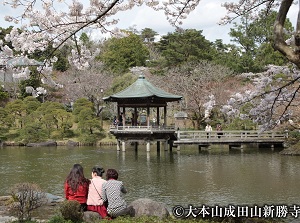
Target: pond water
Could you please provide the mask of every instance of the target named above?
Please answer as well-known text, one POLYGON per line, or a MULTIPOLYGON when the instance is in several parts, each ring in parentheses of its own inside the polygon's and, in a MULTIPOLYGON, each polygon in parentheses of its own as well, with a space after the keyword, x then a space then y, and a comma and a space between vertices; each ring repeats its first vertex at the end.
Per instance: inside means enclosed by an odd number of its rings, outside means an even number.
POLYGON ((300 156, 281 156, 277 150, 248 148, 242 150, 229 150, 227 146, 213 147, 209 150, 198 151, 196 146, 181 146, 181 150, 165 151, 161 149, 159 153, 154 147, 147 153, 144 145, 140 145, 137 152, 128 145, 125 152, 117 151, 115 147, 77 147, 73 148, 63 147, 40 147, 36 148, 18 147, 5 147, 0 149, 0 195, 7 195, 10 187, 17 183, 24 182, 36 183, 46 192, 63 197, 63 184, 66 176, 74 163, 80 163, 84 168, 85 176, 91 178, 90 170, 95 165, 102 165, 105 169, 114 168, 119 171, 119 179, 123 181, 129 193, 124 197, 128 203, 138 198, 150 198, 165 203, 169 209, 177 205, 187 206, 192 205, 217 205, 226 206, 230 204, 237 205, 285 205, 300 204, 300 156))

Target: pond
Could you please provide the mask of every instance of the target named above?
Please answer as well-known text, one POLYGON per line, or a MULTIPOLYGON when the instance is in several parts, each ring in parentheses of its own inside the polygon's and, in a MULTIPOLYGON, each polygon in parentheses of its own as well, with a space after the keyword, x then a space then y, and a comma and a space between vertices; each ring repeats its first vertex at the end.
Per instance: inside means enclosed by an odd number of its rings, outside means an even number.
POLYGON ((114 168, 119 171, 119 179, 123 181, 128 192, 125 197, 128 203, 136 199, 145 197, 165 203, 170 210, 177 205, 186 206, 215 205, 226 206, 230 204, 235 205, 289 205, 300 204, 300 156, 282 156, 276 151, 269 149, 245 148, 241 150, 229 150, 227 146, 215 146, 208 150, 199 151, 196 146, 181 146, 181 150, 166 151, 162 149, 158 153, 155 147, 151 147, 151 151, 147 153, 144 145, 140 145, 136 153, 133 147, 127 146, 126 152, 117 151, 115 147, 36 147, 5 147, 0 149, 0 195, 7 195, 10 187, 17 183, 24 182, 36 183, 46 192, 63 197, 63 183, 71 167, 76 163, 82 164, 86 177, 91 178, 91 168, 95 165, 102 165, 105 169, 114 168))

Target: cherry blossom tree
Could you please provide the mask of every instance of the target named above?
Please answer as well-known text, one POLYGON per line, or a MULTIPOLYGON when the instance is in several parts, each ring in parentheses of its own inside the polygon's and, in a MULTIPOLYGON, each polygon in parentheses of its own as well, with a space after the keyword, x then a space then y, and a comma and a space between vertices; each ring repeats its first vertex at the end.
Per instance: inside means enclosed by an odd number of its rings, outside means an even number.
POLYGON ((257 123, 261 125, 261 130, 269 129, 276 127, 283 122, 287 121, 294 117, 298 117, 299 113, 297 110, 300 103, 299 92, 300 86, 298 82, 300 75, 298 67, 280 66, 269 65, 266 71, 259 73, 250 73, 242 74, 242 76, 252 83, 252 87, 249 87, 243 91, 234 93, 229 100, 227 105, 223 106, 222 111, 230 116, 238 116, 242 118, 251 118, 257 123), (249 103, 249 109, 247 113, 241 112, 241 106, 245 105, 245 103, 249 103))
POLYGON ((292 64, 288 66, 277 66, 271 65, 267 66, 265 71, 260 73, 255 74, 251 73, 243 74, 255 87, 242 92, 238 92, 228 101, 228 105, 223 107, 223 112, 232 115, 237 115, 241 117, 250 117, 259 124, 261 124, 261 130, 273 128, 297 115, 295 113, 299 104, 299 91, 300 87, 298 83, 299 79, 300 57, 299 51, 300 43, 300 16, 299 11, 296 26, 296 30, 292 33, 288 33, 284 28, 284 24, 287 18, 287 14, 292 6, 298 2, 291 0, 241 0, 237 2, 228 2, 223 5, 228 11, 228 15, 224 17, 221 23, 228 23, 241 16, 246 15, 251 19, 256 19, 262 12, 267 13, 277 9, 277 16, 274 24, 273 35, 273 48, 283 54, 292 64), (240 107, 246 103, 251 105, 248 113, 242 113, 240 107), (291 36, 286 41, 286 35, 291 36))
POLYGON ((234 89, 233 86, 237 86, 231 81, 232 71, 223 66, 214 64, 208 61, 198 61, 200 62, 186 63, 180 66, 170 69, 165 76, 149 76, 150 82, 168 92, 183 96, 183 99, 180 105, 182 110, 188 113, 188 117, 192 122, 195 129, 201 129, 205 122, 212 118, 212 113, 211 112, 213 108, 222 106, 226 103, 230 96, 234 92, 229 89, 234 89))
POLYGON ((67 103, 74 102, 80 98, 85 98, 94 104, 96 115, 99 116, 103 109, 103 101, 104 93, 110 88, 113 79, 113 75, 103 70, 103 64, 99 62, 92 62, 89 69, 83 70, 79 70, 73 67, 63 74, 57 76, 57 81, 64 85, 63 89, 60 90, 64 92, 64 98, 63 100, 67 103))
POLYGON ((300 11, 298 12, 298 16, 296 25, 296 29, 294 33, 290 33, 291 38, 287 42, 285 38, 286 33, 284 28, 284 24, 287 18, 287 14, 289 11, 292 5, 298 3, 293 0, 239 0, 237 3, 231 2, 224 3, 224 7, 227 9, 228 13, 226 17, 224 17, 221 23, 227 23, 232 21, 236 18, 242 15, 248 15, 249 18, 255 19, 262 12, 267 13, 274 9, 278 10, 277 16, 274 25, 274 32, 273 30, 274 38, 274 49, 277 50, 287 57, 288 60, 293 63, 299 68, 300 66, 299 50, 300 44, 300 11))
MULTIPOLYGON (((44 50, 51 44, 54 50, 58 50, 64 44, 72 42, 79 52, 73 58, 78 66, 82 66, 86 65, 86 60, 92 56, 92 53, 81 49, 81 44, 76 37, 81 32, 88 29, 96 29, 102 33, 113 32, 110 27, 118 23, 118 14, 124 11, 130 10, 136 6, 146 5, 156 10, 162 10, 166 13, 166 18, 173 26, 180 26, 182 22, 199 4, 201 0, 177 1, 172 0, 165 2, 156 0, 134 1, 130 0, 126 1, 115 0, 107 1, 94 0, 81 2, 76 0, 49 0, 45 1, 23 0, 6 0, 5 4, 9 5, 14 8, 20 8, 21 15, 12 15, 6 16, 6 20, 20 25, 21 32, 15 27, 7 37, 6 41, 11 41, 15 51, 31 53, 37 50, 44 50), (84 57, 79 60, 79 56, 84 57)), ((224 3, 224 7, 228 10, 228 15, 222 19, 222 23, 226 23, 231 21, 237 17, 244 14, 249 14, 254 18, 263 10, 267 12, 273 9, 278 9, 278 15, 274 25, 275 48, 287 56, 290 61, 298 65, 300 64, 296 50, 300 44, 300 37, 299 32, 300 26, 298 21, 296 31, 294 34, 294 46, 289 46, 284 39, 284 24, 288 12, 293 3, 297 1, 291 0, 241 0, 233 2, 224 3)))
MULTIPOLYGON (((182 22, 198 5, 201 0, 197 0, 179 1, 171 0, 164 2, 156 0, 134 1, 130 0, 126 1, 114 0, 106 1, 94 0, 81 2, 76 0, 46 0, 42 1, 28 0, 6 0, 5 4, 21 9, 21 14, 7 16, 6 20, 19 25, 19 30, 16 26, 6 37, 4 41, 11 42, 13 49, 11 49, 2 42, 0 44, 2 51, 1 57, 22 56, 29 55, 37 50, 42 51, 46 50, 49 45, 54 50, 49 54, 49 58, 45 60, 39 70, 43 76, 43 82, 56 87, 62 87, 52 79, 52 63, 57 59, 52 57, 54 51, 59 49, 65 44, 72 45, 74 49, 70 60, 78 69, 83 70, 89 67, 91 62, 99 51, 96 49, 91 50, 85 47, 78 37, 80 33, 88 29, 97 29, 100 33, 115 32, 110 28, 118 22, 117 18, 118 14, 122 12, 144 4, 156 10, 162 10, 166 13, 166 18, 173 26, 180 26, 182 22)), ((278 117, 271 121, 271 118, 259 119, 258 121, 265 121, 272 125, 285 117, 285 115, 292 103, 290 100, 296 99, 298 91, 297 80, 299 80, 298 71, 300 64, 299 50, 300 44, 300 16, 298 16, 296 30, 292 33, 289 42, 285 40, 284 22, 291 7, 297 1, 291 0, 239 0, 234 2, 224 3, 224 7, 228 10, 228 14, 220 23, 225 23, 229 22, 243 14, 249 14, 248 18, 254 18, 260 14, 263 9, 266 13, 271 10, 277 10, 278 14, 274 26, 274 48, 280 52, 291 62, 297 66, 291 70, 289 74, 284 73, 290 81, 274 88, 269 88, 258 87, 256 92, 242 97, 247 100, 255 98, 263 101, 268 104, 271 110, 267 110, 263 107, 258 106, 256 111, 252 110, 252 115, 258 115, 258 112, 264 112, 266 116, 275 115, 274 108, 281 108, 282 112, 278 117), (277 102, 273 100, 279 100, 281 106, 277 106, 277 102), (281 103, 285 101, 285 106, 281 103)), ((268 81, 268 76, 264 77, 262 75, 259 81, 255 82, 259 85, 268 81)), ((19 73, 23 78, 29 76, 25 68, 19 73)))

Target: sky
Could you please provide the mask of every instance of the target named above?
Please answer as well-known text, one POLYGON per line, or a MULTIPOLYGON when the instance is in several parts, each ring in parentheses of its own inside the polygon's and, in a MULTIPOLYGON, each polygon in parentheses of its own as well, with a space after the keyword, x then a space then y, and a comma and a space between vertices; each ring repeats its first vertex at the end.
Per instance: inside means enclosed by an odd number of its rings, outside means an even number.
MULTIPOLYGON (((195 10, 191 13, 183 23, 181 27, 185 29, 189 28, 203 31, 202 33, 209 41, 213 42, 217 39, 222 39, 224 43, 231 43, 229 34, 230 30, 233 26, 232 24, 224 26, 218 25, 219 20, 226 15, 226 9, 220 5, 227 0, 201 0, 199 4, 195 10)), ((150 28, 157 32, 160 35, 164 35, 170 32, 174 32, 175 28, 168 23, 166 18, 163 12, 158 12, 148 7, 143 6, 141 7, 137 7, 130 11, 118 13, 118 17, 120 20, 118 27, 122 29, 126 29, 130 27, 135 27, 139 31, 145 28, 150 28)), ((8 27, 10 24, 5 21, 3 16, 16 13, 11 8, 1 5, 4 0, 0 0, 0 27, 8 27)), ((288 16, 293 24, 296 24, 297 12, 298 8, 295 4, 290 10, 288 16)), ((94 37, 98 35, 96 32, 92 34, 94 37)), ((230 0, 233 1, 238 1, 236 0, 230 0)))
MULTIPOLYGON (((226 15, 226 11, 225 8, 221 7, 222 0, 201 0, 197 9, 190 14, 187 19, 183 21, 182 28, 192 28, 198 30, 203 30, 203 34, 208 40, 213 41, 217 39, 222 39, 229 43, 229 36, 228 34, 232 26, 222 26, 218 25, 218 23, 222 17, 226 15)), ((146 7, 136 8, 133 10, 135 11, 122 13, 120 17, 121 19, 120 24, 123 28, 127 28, 130 26, 136 26, 137 30, 141 30, 145 28, 150 28, 152 29, 161 35, 165 35, 169 32, 174 32, 175 28, 169 24, 163 12, 157 12, 150 8, 146 7)))

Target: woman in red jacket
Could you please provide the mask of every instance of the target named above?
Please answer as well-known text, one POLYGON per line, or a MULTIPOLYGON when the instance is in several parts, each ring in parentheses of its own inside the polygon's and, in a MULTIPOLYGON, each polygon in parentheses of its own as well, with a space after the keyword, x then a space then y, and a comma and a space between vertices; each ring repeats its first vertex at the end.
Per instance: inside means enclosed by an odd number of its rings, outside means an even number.
POLYGON ((84 177, 83 168, 80 164, 74 164, 73 167, 67 177, 65 181, 64 187, 65 197, 68 200, 74 200, 78 201, 81 205, 81 210, 86 211, 87 206, 86 202, 87 202, 89 183, 90 181, 86 178, 84 177))

